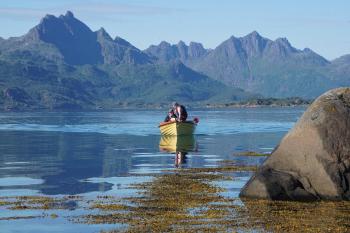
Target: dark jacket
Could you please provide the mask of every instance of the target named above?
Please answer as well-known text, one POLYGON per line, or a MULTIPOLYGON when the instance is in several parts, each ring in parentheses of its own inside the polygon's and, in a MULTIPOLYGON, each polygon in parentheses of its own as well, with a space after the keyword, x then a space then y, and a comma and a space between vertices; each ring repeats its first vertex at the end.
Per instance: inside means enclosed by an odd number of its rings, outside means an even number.
POLYGON ((180 108, 180 112, 179 112, 177 107, 175 113, 175 114, 178 121, 186 121, 186 120, 188 116, 186 109, 183 105, 180 105, 179 108, 180 108))

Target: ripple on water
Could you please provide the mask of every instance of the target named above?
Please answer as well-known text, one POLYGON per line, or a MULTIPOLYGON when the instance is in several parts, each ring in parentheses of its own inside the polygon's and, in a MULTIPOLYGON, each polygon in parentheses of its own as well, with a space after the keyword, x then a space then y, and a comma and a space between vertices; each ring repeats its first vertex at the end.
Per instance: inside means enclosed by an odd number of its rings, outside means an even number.
MULTIPOLYGON (((121 134, 142 136, 155 135, 159 135, 159 128, 150 122, 137 126, 133 123, 117 124, 76 124, 58 125, 36 124, 0 124, 0 130, 25 131, 39 131, 60 132, 93 133, 99 133, 115 135, 121 134)), ((294 124, 294 122, 261 122, 255 123, 229 122, 223 122, 219 124, 207 122, 201 125, 197 128, 196 133, 200 135, 236 134, 243 133, 276 132, 281 132, 288 131, 294 124)))
POLYGON ((31 189, 0 189, 0 197, 10 197, 25 196, 40 195, 41 193, 40 191, 31 189))
POLYGON ((23 186, 36 185, 44 183, 44 180, 40 179, 36 179, 27 177, 3 177, 5 178, 0 178, 0 186, 7 186, 5 187, 12 186, 23 186))
POLYGON ((21 161, 23 162, 18 161, 16 162, 6 162, 3 164, 8 165, 24 164, 28 164, 31 162, 27 162, 21 161))
POLYGON ((171 154, 159 153, 135 153, 131 156, 134 158, 145 158, 154 157, 152 158, 159 157, 169 157, 173 156, 171 154))

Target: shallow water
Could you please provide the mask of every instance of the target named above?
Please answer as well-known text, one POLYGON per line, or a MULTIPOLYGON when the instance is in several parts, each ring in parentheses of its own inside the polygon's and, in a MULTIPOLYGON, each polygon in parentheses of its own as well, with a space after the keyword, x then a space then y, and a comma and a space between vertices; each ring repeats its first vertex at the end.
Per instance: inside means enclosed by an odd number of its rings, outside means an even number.
MULTIPOLYGON (((128 188, 130 184, 145 182, 152 179, 151 174, 162 174, 164 170, 175 169, 175 153, 159 149, 160 138, 158 124, 164 117, 164 111, 156 110, 121 110, 113 112, 46 113, 1 113, 0 118, 0 196, 47 195, 53 196, 78 195, 88 198, 104 195, 113 195, 117 197, 126 197, 137 195, 137 190, 128 188)), ((191 111, 190 119, 197 115, 200 119, 193 145, 187 155, 186 160, 176 166, 181 168, 214 167, 220 166, 220 162, 229 160, 239 165, 260 165, 266 157, 254 157, 238 156, 238 152, 251 151, 270 153, 286 132, 292 127, 303 112, 305 108, 256 108, 254 109, 208 110, 191 111)), ((85 211, 76 209, 69 212, 63 210, 55 211, 61 217, 53 219, 45 217, 32 219, 8 220, 0 220, 1 232, 95 232, 117 226, 101 225, 88 225, 73 223, 67 220, 65 216, 78 215, 85 211)), ((251 176, 251 172, 240 172, 235 174, 235 180, 231 182, 220 182, 219 185, 227 189, 224 195, 230 197, 237 197, 240 189, 251 176)), ((43 214, 43 210, 22 210, 10 211, 0 206, 0 218, 12 216, 26 216, 43 214)), ((49 210, 44 214, 50 214, 49 210)))

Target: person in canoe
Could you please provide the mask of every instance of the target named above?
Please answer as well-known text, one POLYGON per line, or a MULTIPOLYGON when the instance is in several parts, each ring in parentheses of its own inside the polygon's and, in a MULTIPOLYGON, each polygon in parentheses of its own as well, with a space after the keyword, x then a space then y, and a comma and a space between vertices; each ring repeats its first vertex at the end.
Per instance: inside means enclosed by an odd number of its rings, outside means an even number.
POLYGON ((182 122, 186 121, 188 115, 185 107, 176 102, 175 101, 172 105, 172 108, 169 110, 167 115, 164 121, 165 122, 173 121, 182 122))
POLYGON ((172 108, 170 109, 169 110, 167 116, 165 118, 164 122, 176 121, 176 116, 174 112, 174 109, 172 108))
POLYGON ((186 120, 188 116, 185 106, 178 104, 180 103, 175 102, 174 101, 173 106, 174 113, 176 117, 176 121, 181 122, 187 121, 186 120))

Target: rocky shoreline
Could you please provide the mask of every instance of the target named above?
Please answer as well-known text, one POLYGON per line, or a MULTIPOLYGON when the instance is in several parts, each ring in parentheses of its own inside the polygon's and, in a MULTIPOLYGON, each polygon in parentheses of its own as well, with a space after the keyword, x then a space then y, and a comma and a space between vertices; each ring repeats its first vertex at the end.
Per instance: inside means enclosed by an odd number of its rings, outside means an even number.
POLYGON ((128 188, 140 191, 138 196, 122 197, 110 195, 91 197, 86 197, 78 195, 52 196, 32 196, 0 197, 0 210, 8 212, 7 217, 0 217, 0 221, 33 221, 41 219, 52 224, 56 222, 64 221, 70 224, 76 224, 94 226, 102 232, 106 233, 123 232, 223 232, 231 231, 236 232, 329 232, 348 232, 348 217, 350 213, 350 202, 316 202, 310 203, 302 202, 255 200, 233 198, 223 195, 227 190, 217 185, 223 182, 231 182, 234 177, 232 172, 253 172, 255 168, 247 166, 235 166, 231 164, 224 164, 219 168, 197 168, 170 170, 163 174, 155 174, 151 181, 133 185, 128 188), (18 215, 19 211, 27 211, 26 214, 18 215), (34 211, 40 214, 30 214, 34 211))

